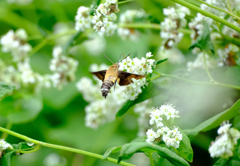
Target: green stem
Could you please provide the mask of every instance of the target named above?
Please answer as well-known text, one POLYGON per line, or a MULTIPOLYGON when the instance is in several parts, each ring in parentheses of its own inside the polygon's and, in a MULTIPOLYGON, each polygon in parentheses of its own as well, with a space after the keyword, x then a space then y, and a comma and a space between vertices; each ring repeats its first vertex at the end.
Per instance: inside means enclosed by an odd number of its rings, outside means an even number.
POLYGON ((45 46, 50 40, 54 40, 55 39, 66 35, 75 34, 76 32, 76 30, 70 30, 62 33, 54 34, 46 38, 32 49, 32 50, 29 54, 29 56, 35 53, 45 46))
POLYGON ((171 0, 182 5, 188 8, 196 11, 202 14, 215 20, 235 30, 240 33, 240 27, 236 26, 233 24, 221 18, 216 15, 213 14, 198 7, 190 3, 183 0, 171 0))
POLYGON ((208 76, 211 82, 216 82, 211 75, 208 69, 206 57, 206 53, 204 51, 203 53, 204 61, 204 65, 208 76))
MULTIPOLYGON (((93 157, 100 159, 102 159, 103 156, 98 154, 93 153, 82 150, 72 148, 59 145, 52 144, 39 141, 36 140, 20 134, 10 130, 6 129, 2 127, 0 127, 0 131, 3 132, 7 133, 14 136, 24 140, 27 141, 31 142, 37 145, 38 145, 55 149, 63 150, 71 152, 76 153, 93 157)), ((119 162, 115 159, 108 157, 107 160, 108 161, 115 163, 117 163, 119 162)), ((121 165, 128 166, 134 166, 134 165, 129 163, 123 162, 118 163, 121 165)))
MULTIPOLYGON (((230 16, 233 12, 232 12, 232 8, 229 0, 227 0, 228 9, 230 12, 231 13, 230 16)), ((237 19, 240 20, 240 19, 237 19)), ((239 18, 239 17, 238 18, 239 18)))
POLYGON ((118 5, 121 4, 122 4, 134 1, 135 0, 124 0, 126 1, 122 1, 117 3, 118 5))
POLYGON ((160 30, 160 24, 153 24, 139 23, 128 23, 126 24, 118 24, 118 27, 123 28, 134 28, 149 29, 155 29, 160 30))
MULTIPOLYGON (((129 23, 125 24, 118 24, 118 27, 121 28, 133 28, 148 29, 154 29, 161 30, 160 25, 161 24, 155 24, 147 23, 149 24, 143 23, 129 23)), ((189 29, 185 29, 181 28, 179 29, 178 30, 178 31, 186 34, 191 34, 192 32, 193 31, 189 29)))
POLYGON ((154 161, 152 156, 152 152, 149 156, 149 158, 151 166, 155 166, 154 161))
MULTIPOLYGON (((10 130, 13 124, 12 123, 8 121, 5 128, 10 130)), ((8 135, 8 133, 2 133, 1 138, 2 139, 6 140, 8 135)))
POLYGON ((38 145, 34 147, 34 149, 26 151, 26 149, 22 150, 17 151, 20 153, 25 153, 23 154, 28 153, 32 153, 40 149, 40 147, 42 146, 38 145))
MULTIPOLYGON (((187 79, 173 75, 168 74, 158 73, 158 76, 157 76, 150 80, 152 81, 156 79, 161 77, 162 76, 173 78, 177 79, 191 83, 199 84, 208 85, 216 85, 229 88, 240 90, 240 87, 235 85, 223 84, 224 83, 214 82, 205 82, 195 81, 187 79)), ((154 73, 156 73, 155 71, 154 73)))
MULTIPOLYGON (((232 9, 231 11, 231 7, 230 10, 229 8, 230 12, 218 7, 212 5, 207 3, 206 2, 201 0, 196 0, 210 7, 218 10, 228 14, 232 16, 233 17, 237 18, 236 19, 240 20, 240 17, 236 16, 238 15, 233 14, 232 9)), ((228 1, 229 3, 229 0, 228 1)))

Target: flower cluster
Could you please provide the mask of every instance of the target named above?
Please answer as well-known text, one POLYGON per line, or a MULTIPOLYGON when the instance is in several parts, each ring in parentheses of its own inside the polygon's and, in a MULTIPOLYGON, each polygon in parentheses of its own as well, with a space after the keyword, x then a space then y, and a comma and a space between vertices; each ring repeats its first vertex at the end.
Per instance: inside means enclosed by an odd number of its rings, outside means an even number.
MULTIPOLYGON (((146 58, 142 57, 142 59, 140 59, 136 58, 132 59, 128 57, 118 64, 120 65, 119 70, 121 70, 132 73, 136 74, 140 74, 142 75, 152 73, 155 66, 154 64, 155 60, 153 59, 148 59, 154 55, 150 54, 152 53, 150 52, 146 54, 146 58)), ((142 92, 141 86, 142 87, 145 85, 147 85, 146 78, 141 78, 143 79, 135 80, 137 79, 132 79, 133 81, 133 83, 126 87, 126 96, 128 96, 127 99, 134 100, 138 95, 138 94, 142 92), (130 99, 129 97, 130 95, 130 99)))
POLYGON ((75 79, 75 72, 77 69, 78 63, 79 62, 74 59, 63 55, 62 48, 60 47, 55 47, 53 50, 53 58, 50 63, 50 70, 54 72, 53 79, 52 79, 54 88, 55 87, 61 87, 61 85, 66 83, 75 79))
MULTIPOLYGON (((218 50, 219 60, 218 58, 218 63, 215 63, 216 60, 210 57, 207 57, 208 68, 209 67, 213 67, 217 66, 221 67, 225 65, 227 65, 232 66, 236 64, 234 57, 234 56, 237 51, 236 47, 231 45, 227 45, 223 48, 218 50)), ((196 17, 189 22, 188 26, 190 27, 189 28, 194 30, 192 34, 191 35, 192 41, 196 40, 198 36, 200 36, 203 32, 203 20, 205 20, 208 24, 209 25, 215 24, 216 22, 210 18, 206 17, 199 13, 198 13, 196 17)), ((228 1, 231 4, 227 4, 227 1, 222 0, 218 1, 214 0, 206 0, 206 3, 215 6, 224 10, 230 10, 229 6, 230 8, 231 6, 231 10, 237 13, 240 12, 240 8, 238 6, 239 0, 228 1)), ((201 4, 201 9, 212 13, 220 17, 221 18, 227 19, 227 21, 237 26, 239 26, 239 24, 236 20, 231 17, 226 17, 227 15, 226 13, 208 6, 204 4, 201 4)), ((221 30, 221 34, 217 32, 213 33, 211 33, 211 38, 215 38, 216 36, 220 38, 222 34, 230 36, 232 38, 238 38, 240 37, 240 33, 224 25, 221 30)), ((195 48, 192 53, 198 53, 198 55, 195 61, 193 62, 188 63, 188 67, 189 69, 196 68, 202 68, 203 66, 201 61, 203 56, 203 53, 199 53, 195 48)), ((210 30, 215 26, 210 26, 210 30)))
POLYGON ((179 148, 180 144, 181 139, 182 141, 182 135, 178 128, 174 126, 172 130, 170 129, 164 124, 166 120, 174 119, 179 117, 178 112, 172 105, 168 104, 164 104, 159 108, 154 109, 151 111, 150 118, 151 118, 149 122, 150 125, 154 125, 154 123, 157 127, 157 129, 156 133, 153 129, 149 129, 146 133, 147 134, 147 138, 146 142, 151 143, 162 138, 162 139, 168 147, 170 147, 179 148))
POLYGON ((187 8, 180 5, 176 5, 176 7, 171 7, 163 9, 163 12, 166 17, 165 16, 163 23, 162 21, 160 25, 161 29, 160 35, 164 40, 164 45, 166 49, 168 49, 172 47, 181 40, 184 34, 178 31, 179 28, 185 27, 187 22, 185 18, 185 15, 189 15, 190 14, 190 10, 187 8))
POLYGON ((100 4, 96 10, 95 11, 93 18, 92 17, 93 29, 96 31, 101 35, 105 34, 108 36, 113 35, 117 27, 117 25, 112 22, 115 21, 116 21, 117 17, 115 13, 119 12, 118 6, 117 4, 117 0, 105 0, 107 1, 103 4, 100 4))
MULTIPOLYGON (((86 113, 85 122, 86 126, 93 128, 97 128, 100 125, 114 120, 116 112, 118 111, 127 100, 135 100, 138 94, 142 92, 141 87, 148 84, 147 83, 145 78, 138 80, 133 79, 133 83, 127 86, 116 86, 114 93, 110 93, 106 99, 101 96, 100 88, 103 81, 98 80, 94 75, 94 77, 98 84, 93 84, 93 82, 90 78, 84 77, 79 80, 76 85, 78 90, 82 93, 85 100, 89 102, 89 105, 85 109, 86 113)), ((153 55, 151 53, 147 53, 147 58, 142 58, 140 61, 138 58, 134 58, 133 60, 128 57, 121 62, 119 62, 120 68, 118 69, 138 74, 147 74, 152 72, 152 67, 154 67, 153 62, 155 61, 152 59, 147 59, 153 55)), ((98 66, 94 64, 90 68, 91 71, 107 70, 105 69, 109 68, 105 65, 98 66)))
POLYGON ((233 128, 229 128, 231 127, 231 123, 227 122, 224 121, 220 128, 217 131, 219 135, 216 139, 214 143, 213 141, 210 147, 209 146, 209 151, 210 155, 212 158, 217 157, 228 158, 232 156, 233 156, 234 145, 237 145, 237 141, 240 137, 240 133, 237 129, 233 128))
MULTIPOLYGON (((84 98, 90 104, 85 107, 86 116, 85 119, 85 124, 87 127, 94 128, 98 128, 100 124, 101 125, 114 120, 116 112, 121 108, 122 104, 126 101, 122 96, 123 92, 122 92, 125 88, 126 87, 121 87, 117 85, 114 91, 114 94, 110 93, 106 99, 102 97, 100 90, 100 89, 102 82, 99 80, 94 76, 95 81, 96 80, 97 84, 93 84, 93 82, 90 78, 84 77, 79 80, 76 84, 77 89, 81 92, 84 98)), ((95 65, 97 64, 93 64, 90 68, 91 71, 96 71, 103 70, 108 68, 109 67, 104 64, 100 66, 95 65)))
MULTIPOLYGON (((146 14, 144 10, 127 10, 126 12, 121 14, 120 16, 119 23, 122 24, 128 24, 134 22, 136 20, 141 20, 145 18, 146 16, 146 14)), ((137 30, 130 28, 118 28, 118 33, 119 37, 123 39, 124 40, 128 39, 133 40, 137 40, 139 38, 140 32, 137 30)))
POLYGON ((218 62, 218 66, 220 66, 220 67, 225 65, 225 64, 229 66, 233 66, 236 65, 235 59, 234 59, 236 55, 239 51, 239 49, 236 45, 232 44, 230 44, 224 47, 226 48, 223 49, 218 49, 217 54, 218 52, 219 58, 218 62))
POLYGON ((198 13, 197 12, 197 16, 188 23, 189 28, 193 30, 194 30, 192 34, 190 36, 193 42, 194 41, 197 39, 198 35, 199 36, 202 34, 204 26, 203 28, 203 20, 204 20, 210 25, 212 23, 212 19, 204 16, 202 14, 198 13))
POLYGON ((2 46, 2 52, 6 52, 4 53, 10 52, 13 57, 13 61, 16 62, 18 62, 24 60, 27 56, 27 55, 32 49, 31 45, 27 43, 27 40, 28 36, 25 30, 23 29, 19 29, 15 31, 15 34, 13 30, 9 30, 8 33, 1 37, 0 43, 2 46))
POLYGON ((0 159, 2 156, 3 151, 5 151, 7 149, 13 149, 13 147, 8 143, 2 139, 0 139, 0 159))
POLYGON ((77 14, 75 17, 75 29, 78 31, 85 31, 87 29, 91 28, 91 21, 90 12, 90 8, 84 6, 80 6, 78 9, 77 14))
POLYGON ((208 68, 214 68, 212 67, 216 66, 216 61, 214 59, 210 58, 210 56, 206 53, 201 52, 199 53, 198 54, 196 58, 193 62, 188 62, 187 65, 188 70, 191 71, 193 69, 201 69, 205 68, 204 59, 204 55, 206 59, 206 64, 208 68))

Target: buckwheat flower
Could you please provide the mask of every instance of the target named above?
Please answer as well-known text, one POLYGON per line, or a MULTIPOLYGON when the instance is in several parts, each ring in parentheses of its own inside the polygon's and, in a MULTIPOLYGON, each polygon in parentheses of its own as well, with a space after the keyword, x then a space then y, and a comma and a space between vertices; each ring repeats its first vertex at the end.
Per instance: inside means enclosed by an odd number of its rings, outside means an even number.
POLYGON ((1 59, 0 60, 0 81, 1 81, 5 83, 16 87, 16 89, 20 89, 21 85, 21 75, 19 71, 13 66, 7 66, 3 63, 1 59))
POLYGON ((162 119, 160 110, 156 109, 155 110, 151 112, 150 117, 151 118, 149 122, 150 125, 156 124, 158 128, 159 127, 163 126, 163 123, 160 121, 164 120, 162 119))
MULTIPOLYGON (((199 13, 197 13, 197 16, 188 23, 189 28, 194 30, 194 31, 190 36, 193 42, 194 41, 198 38, 196 37, 200 36, 202 34, 204 26, 203 25, 203 20, 207 22, 209 26, 210 25, 214 22, 213 21, 211 18, 207 17, 206 17, 203 15, 199 13)), ((211 27, 210 28, 211 30, 211 27)))
POLYGON ((91 28, 91 20, 92 22, 90 15, 90 8, 84 6, 80 6, 78 9, 77 14, 75 17, 75 29, 78 31, 85 31, 87 29, 91 28))
POLYGON ((8 148, 11 149, 13 148, 11 145, 2 139, 0 141, 0 151, 2 151, 8 149, 8 148))
POLYGON ((93 25, 93 29, 101 35, 105 35, 109 36, 113 35, 116 29, 117 29, 117 25, 112 22, 116 21, 117 17, 115 13, 119 12, 117 1, 107 1, 103 4, 101 4, 96 8, 91 21, 93 25))
POLYGON ((147 142, 152 144, 155 139, 157 138, 157 134, 155 133, 153 129, 149 129, 146 133, 147 137, 146 143, 147 142))
POLYGON ((159 138, 160 137, 166 134, 167 134, 167 133, 170 129, 167 127, 165 126, 157 130, 157 134, 159 138))
POLYGON ((164 116, 168 119, 166 120, 177 118, 179 117, 178 113, 180 113, 170 104, 163 104, 165 105, 161 105, 160 109, 159 107, 159 111, 162 115, 166 115, 164 116))
POLYGON ((217 131, 219 135, 216 139, 215 142, 212 142, 209 148, 209 152, 211 157, 217 157, 228 158, 232 156, 233 156, 233 151, 236 144, 237 146, 237 141, 240 137, 240 133, 237 129, 233 128, 229 128, 231 127, 231 124, 229 122, 225 122, 225 120, 221 125, 221 126, 217 131))
POLYGON ((218 49, 217 52, 219 56, 218 62, 218 66, 221 67, 225 65, 232 66, 234 66, 236 63, 234 59, 236 58, 234 58, 239 51, 239 49, 236 45, 232 44, 229 44, 227 45, 222 49, 218 49))
POLYGON ((53 50, 53 59, 51 59, 50 66, 49 65, 50 70, 54 72, 55 75, 54 78, 59 79, 54 81, 54 85, 57 87, 61 87, 61 85, 66 83, 75 79, 75 73, 77 69, 78 63, 75 59, 68 57, 64 55, 63 54, 61 47, 55 47, 53 50), (58 84, 55 84, 56 83, 58 84))
POLYGON ((214 143, 213 141, 210 147, 209 146, 209 151, 210 155, 212 158, 217 157, 229 158, 229 157, 233 156, 233 152, 234 146, 231 141, 230 136, 227 134, 223 134, 223 135, 217 138, 216 139, 214 143))
POLYGON ((231 124, 228 122, 224 121, 221 126, 217 131, 217 132, 219 135, 222 134, 226 134, 229 130, 232 124, 231 124))
POLYGON ((182 135, 178 129, 178 128, 175 127, 173 130, 168 130, 166 134, 163 135, 163 140, 168 147, 170 147, 170 146, 175 148, 179 148, 180 144, 181 139, 182 141, 182 135))
POLYGON ((27 55, 32 49, 31 45, 27 43, 27 39, 28 37, 26 31, 23 29, 19 29, 15 31, 15 34, 13 30, 9 30, 5 35, 1 37, 0 43, 2 46, 2 52, 9 52, 12 54, 13 60, 14 62, 18 62, 24 60, 27 56, 27 55))
POLYGON ((0 159, 2 157, 3 151, 5 151, 7 149, 13 149, 13 147, 8 143, 2 139, 0 139, 0 159))
POLYGON ((30 65, 30 59, 28 58, 23 61, 25 62, 18 63, 18 70, 19 70, 21 74, 21 78, 23 83, 26 84, 30 83, 31 84, 36 83, 37 79, 36 80, 36 75, 33 71, 30 65))
POLYGON ((151 52, 148 52, 146 55, 147 58, 149 58, 153 56, 151 52))
POLYGON ((181 40, 184 34, 178 31, 179 28, 185 27, 187 22, 185 18, 184 19, 185 15, 189 15, 190 13, 189 9, 180 5, 176 5, 175 7, 171 7, 163 9, 163 12, 166 17, 165 16, 163 23, 162 21, 160 25, 161 29, 160 35, 164 40, 164 46, 168 49, 172 47, 181 40))
POLYGON ((197 56, 195 60, 192 62, 188 62, 187 65, 188 70, 190 71, 194 69, 203 69, 205 68, 204 59, 204 55, 205 55, 207 67, 210 68, 212 68, 216 66, 217 64, 215 60, 211 58, 210 57, 206 52, 205 54, 202 52, 200 52, 197 56))

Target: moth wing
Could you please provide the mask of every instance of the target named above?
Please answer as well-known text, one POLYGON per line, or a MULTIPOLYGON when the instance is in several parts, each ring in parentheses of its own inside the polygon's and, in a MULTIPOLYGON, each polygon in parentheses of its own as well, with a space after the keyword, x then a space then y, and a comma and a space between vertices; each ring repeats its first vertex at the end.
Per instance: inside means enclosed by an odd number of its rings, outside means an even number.
POLYGON ((105 77, 106 73, 107 70, 103 70, 99 71, 93 72, 90 73, 94 75, 98 77, 97 78, 103 81, 105 77))
POLYGON ((132 79, 132 78, 139 79, 146 77, 145 75, 140 75, 126 72, 122 71, 118 71, 118 79, 119 77, 118 82, 118 84, 121 86, 128 85, 133 82, 132 79))

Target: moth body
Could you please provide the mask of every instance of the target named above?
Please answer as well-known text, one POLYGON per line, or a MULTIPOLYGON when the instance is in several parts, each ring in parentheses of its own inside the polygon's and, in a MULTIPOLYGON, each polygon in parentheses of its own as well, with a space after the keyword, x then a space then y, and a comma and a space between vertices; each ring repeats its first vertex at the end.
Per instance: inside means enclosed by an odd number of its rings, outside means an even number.
POLYGON ((108 94, 109 93, 112 86, 116 83, 118 76, 118 64, 112 64, 114 65, 110 66, 106 72, 104 80, 102 83, 101 89, 102 93, 102 96, 106 98, 108 94))
MULTIPOLYGON (((133 82, 132 79, 132 78, 136 79, 140 79, 146 77, 145 75, 140 75, 126 72, 122 71, 119 71, 119 65, 120 64, 116 63, 112 65, 106 70, 104 70, 93 72, 90 73, 93 74, 96 76, 101 80, 102 80, 102 84, 101 88, 102 96, 106 98, 108 94, 109 93, 112 86, 116 84, 117 81, 119 85, 122 86, 128 85, 133 82)), ((128 57, 130 55, 129 53, 128 57)))

